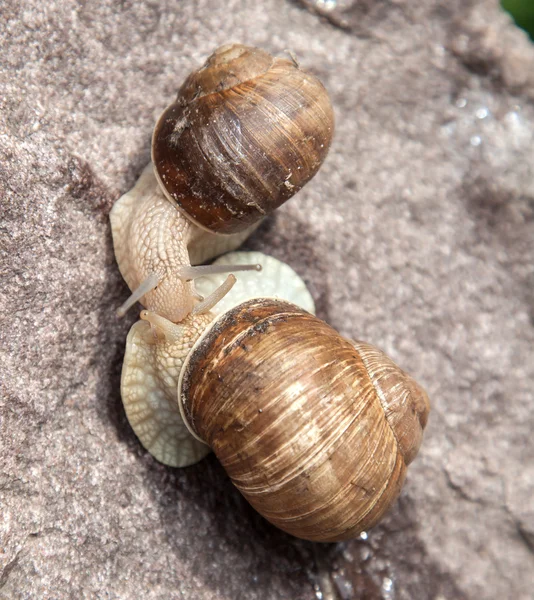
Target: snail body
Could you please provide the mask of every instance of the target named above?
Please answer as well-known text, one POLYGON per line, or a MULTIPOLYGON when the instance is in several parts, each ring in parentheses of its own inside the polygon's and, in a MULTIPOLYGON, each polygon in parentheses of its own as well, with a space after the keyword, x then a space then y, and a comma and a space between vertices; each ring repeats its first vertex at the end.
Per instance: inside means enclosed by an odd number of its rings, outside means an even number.
POLYGON ((203 275, 209 270, 191 268, 191 262, 200 263, 238 247, 250 233, 249 229, 233 235, 224 236, 213 234, 199 228, 168 201, 157 183, 151 163, 144 170, 135 187, 115 203, 110 215, 116 259, 123 277, 133 293, 120 310, 121 315, 139 299, 144 306, 174 322, 182 321, 191 311, 200 298, 195 291, 194 279, 203 275))
POLYGON ((217 49, 200 69, 192 73, 181 87, 174 103, 163 112, 155 127, 152 143, 152 163, 148 165, 135 187, 116 202, 110 216, 115 251, 121 272, 132 291, 132 297, 118 310, 121 315, 138 300, 147 308, 175 322, 183 320, 201 300, 195 290, 194 279, 211 271, 190 266, 237 248, 264 218, 300 189, 314 176, 327 154, 332 138, 334 123, 332 108, 326 91, 317 78, 298 67, 294 61, 273 57, 262 50, 232 43, 217 49), (184 300, 191 299, 190 305, 184 305, 184 300))

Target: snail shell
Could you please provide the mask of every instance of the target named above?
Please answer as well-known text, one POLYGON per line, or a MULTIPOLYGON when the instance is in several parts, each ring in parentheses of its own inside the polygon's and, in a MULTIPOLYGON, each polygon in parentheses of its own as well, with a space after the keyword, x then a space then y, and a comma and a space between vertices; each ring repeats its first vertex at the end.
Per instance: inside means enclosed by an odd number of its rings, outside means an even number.
POLYGON ((336 541, 350 538, 377 523, 400 493, 407 467, 418 451, 428 416, 429 402, 423 389, 379 350, 363 342, 351 343, 322 321, 291 304, 280 300, 256 299, 243 303, 220 316, 194 346, 182 368, 179 384, 179 402, 185 422, 195 436, 210 446, 238 489, 257 511, 279 528, 295 536, 314 541, 336 541))
POLYGON ((152 155, 156 175, 165 194, 196 224, 213 232, 228 234, 242 231, 273 211, 299 190, 314 176, 326 156, 332 139, 334 124, 333 112, 326 90, 317 78, 303 70, 291 60, 273 57, 263 50, 238 44, 230 44, 218 48, 200 69, 189 76, 179 90, 176 101, 165 110, 158 121, 153 134, 152 155))

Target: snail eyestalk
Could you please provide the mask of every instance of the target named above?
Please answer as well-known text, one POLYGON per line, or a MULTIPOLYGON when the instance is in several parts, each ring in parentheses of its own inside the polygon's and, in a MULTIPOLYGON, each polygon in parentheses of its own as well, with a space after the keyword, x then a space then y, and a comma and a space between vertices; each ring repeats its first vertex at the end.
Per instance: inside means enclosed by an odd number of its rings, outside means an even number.
POLYGON ((196 305, 192 310, 192 314, 202 314, 207 312, 213 308, 232 288, 236 282, 236 278, 234 275, 230 274, 223 283, 201 302, 196 305))
POLYGON ((143 310, 140 314, 140 318, 146 321, 151 325, 152 331, 156 339, 164 338, 166 342, 172 344, 179 340, 183 335, 184 331, 184 327, 176 324, 161 316, 151 311, 143 310))
POLYGON ((119 318, 122 318, 130 308, 146 294, 156 288, 160 281, 160 276, 154 273, 152 273, 135 289, 127 300, 117 309, 116 313, 119 318))
POLYGON ((245 271, 261 271, 263 267, 259 264, 249 264, 247 265, 213 265, 191 266, 183 266, 178 269, 178 275, 182 280, 187 281, 193 280, 204 276, 230 272, 245 271))

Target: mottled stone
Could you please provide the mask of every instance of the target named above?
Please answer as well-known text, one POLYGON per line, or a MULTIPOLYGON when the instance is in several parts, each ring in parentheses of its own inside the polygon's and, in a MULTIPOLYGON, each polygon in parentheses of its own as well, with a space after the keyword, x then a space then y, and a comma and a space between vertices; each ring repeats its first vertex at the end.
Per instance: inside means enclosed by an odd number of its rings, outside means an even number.
POLYGON ((436 599, 531 598, 534 560, 534 445, 532 435, 534 360, 534 47, 492 0, 357 0, 234 2, 62 1, 6 0, 0 11, 0 274, 0 459, 0 598, 71 598, 245 600, 436 599), (162 467, 143 450, 125 419, 118 390, 126 334, 136 314, 118 322, 113 311, 128 295, 113 257, 108 214, 113 202, 133 184, 149 158, 150 133, 157 115, 172 99, 184 76, 218 45, 233 39, 282 53, 288 48, 323 81, 332 95, 338 128, 330 155, 315 180, 256 232, 246 246, 286 260, 309 283, 320 316, 345 334, 377 344, 426 386, 434 407, 419 458, 411 466, 403 496, 384 522, 359 540, 330 546, 297 541, 266 524, 241 498, 213 457, 185 470, 162 467))

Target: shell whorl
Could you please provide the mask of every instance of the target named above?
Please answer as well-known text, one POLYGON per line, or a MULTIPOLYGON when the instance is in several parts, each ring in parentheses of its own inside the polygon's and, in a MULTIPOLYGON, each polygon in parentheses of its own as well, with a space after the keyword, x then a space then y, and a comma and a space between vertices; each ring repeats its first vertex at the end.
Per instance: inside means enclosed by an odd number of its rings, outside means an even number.
MULTIPOLYGON (((211 447, 236 486, 257 511, 278 527, 298 537, 319 541, 336 541, 353 537, 379 520, 399 494, 406 472, 407 461, 360 351, 325 323, 289 303, 266 299, 256 299, 242 304, 220 317, 193 350, 184 364, 179 400, 189 427, 211 447)), ((426 396, 418 387, 417 393, 426 396)))

